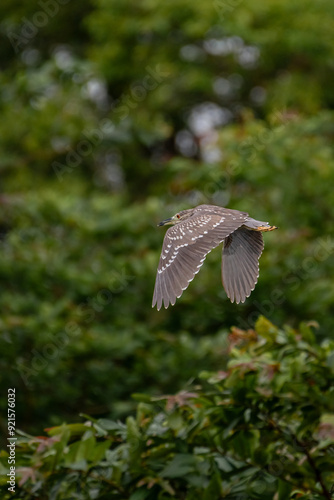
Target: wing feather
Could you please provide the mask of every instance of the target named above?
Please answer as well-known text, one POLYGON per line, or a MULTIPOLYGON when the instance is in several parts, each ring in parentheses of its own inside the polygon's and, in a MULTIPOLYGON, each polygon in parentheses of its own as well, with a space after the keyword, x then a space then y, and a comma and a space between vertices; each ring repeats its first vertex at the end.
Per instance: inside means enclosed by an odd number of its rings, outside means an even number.
POLYGON ((254 288, 257 282, 259 274, 259 259, 262 253, 264 246, 263 240, 261 232, 251 230, 241 227, 225 239, 224 244, 222 258, 222 282, 228 297, 230 298, 231 302, 244 302, 254 288))
POLYGON ((249 214, 224 208, 205 205, 197 208, 192 216, 168 229, 165 236, 157 272, 152 307, 156 305, 158 310, 162 307, 163 302, 165 309, 170 304, 174 305, 176 300, 188 286, 200 269, 208 253, 221 243, 247 220, 249 214))

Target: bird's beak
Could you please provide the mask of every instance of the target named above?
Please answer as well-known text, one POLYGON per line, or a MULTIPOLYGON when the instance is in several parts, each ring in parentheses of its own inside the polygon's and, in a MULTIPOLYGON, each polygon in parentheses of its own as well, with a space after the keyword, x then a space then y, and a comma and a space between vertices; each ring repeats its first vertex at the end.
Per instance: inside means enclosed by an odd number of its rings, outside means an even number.
POLYGON ((171 218, 168 218, 159 223, 158 226, 162 226, 170 224, 173 224, 173 217, 169 217, 171 218))

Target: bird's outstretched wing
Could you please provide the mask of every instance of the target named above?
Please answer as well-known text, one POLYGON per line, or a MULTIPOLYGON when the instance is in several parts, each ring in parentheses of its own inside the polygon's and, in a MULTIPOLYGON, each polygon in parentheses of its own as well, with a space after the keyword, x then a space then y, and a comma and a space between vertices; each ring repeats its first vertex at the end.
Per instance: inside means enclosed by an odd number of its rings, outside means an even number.
POLYGON ((224 242, 222 257, 222 282, 227 295, 231 301, 237 303, 244 302, 254 288, 257 282, 259 274, 259 259, 262 253, 264 246, 263 240, 261 232, 251 230, 241 227, 226 238, 224 242))
POLYGON ((247 220, 248 214, 243 212, 223 208, 220 213, 208 213, 196 214, 168 229, 165 236, 157 272, 153 297, 152 308, 156 305, 159 311, 163 302, 165 308, 175 304, 176 298, 180 297, 202 265, 207 254, 247 220))

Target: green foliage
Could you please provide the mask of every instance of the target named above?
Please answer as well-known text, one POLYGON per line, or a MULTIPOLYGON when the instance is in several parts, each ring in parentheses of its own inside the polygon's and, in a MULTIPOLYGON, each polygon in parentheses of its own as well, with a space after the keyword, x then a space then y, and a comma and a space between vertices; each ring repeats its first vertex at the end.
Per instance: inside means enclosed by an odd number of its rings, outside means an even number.
MULTIPOLYGON (((0 350, 0 386, 17 388, 17 426, 23 431, 19 456, 23 498, 84 498, 208 498, 320 498, 322 493, 318 470, 328 490, 331 486, 333 408, 329 395, 333 368, 332 344, 334 287, 333 283, 334 153, 334 92, 332 82, 333 60, 334 4, 329 0, 299 2, 295 0, 215 0, 211 2, 134 0, 37 1, 2 0, 0 7, 0 175, 0 350), (264 236, 266 247, 260 261, 260 281, 244 305, 229 304, 220 282, 220 249, 209 255, 202 270, 174 307, 158 312, 150 308, 155 276, 164 230, 155 225, 178 210, 208 202, 249 212, 252 216, 279 226, 279 230, 264 236), (277 324, 290 324, 283 332, 261 320, 257 325, 258 340, 247 337, 245 346, 232 347, 239 330, 234 330, 227 350, 227 336, 232 326, 251 331, 260 314, 277 324), (45 438, 28 437, 53 426, 45 438), (88 422, 77 424, 78 414, 90 415, 88 422), (141 401, 139 405, 129 396, 134 392, 141 401), (202 370, 201 381, 192 382, 202 370), (308 325, 320 325, 314 333, 308 325)), ((6 390, 0 397, 2 430, 6 431, 6 390)))
MULTIPOLYGON (((136 418, 128 417, 126 424, 106 419, 85 418, 85 422, 50 428, 46 435, 35 437, 21 433, 17 449, 19 482, 18 498, 61 499, 69 498, 86 499, 122 498, 141 499, 193 498, 214 499, 288 499, 301 498, 311 500, 330 498, 329 493, 334 482, 334 396, 333 341, 324 341, 320 346, 310 325, 303 323, 297 331, 287 327, 279 329, 263 317, 259 317, 255 330, 232 329, 225 344, 231 358, 225 371, 202 372, 192 387, 175 395, 157 397, 149 399, 144 395, 135 395, 140 402, 137 407, 136 418)), ((6 466, 6 453, 2 452, 2 465, 6 466)))

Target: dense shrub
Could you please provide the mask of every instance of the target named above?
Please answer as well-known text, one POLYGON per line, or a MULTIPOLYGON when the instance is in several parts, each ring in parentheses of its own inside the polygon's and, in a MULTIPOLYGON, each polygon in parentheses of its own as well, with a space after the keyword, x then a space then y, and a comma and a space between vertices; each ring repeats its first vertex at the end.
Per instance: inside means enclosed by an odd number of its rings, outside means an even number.
MULTIPOLYGON (((28 475, 34 471, 38 482, 22 479, 22 494, 44 496, 48 490, 61 497, 57 484, 58 477, 68 497, 87 495, 118 495, 137 499, 176 494, 179 498, 209 495, 256 496, 255 478, 260 478, 265 498, 325 494, 317 471, 328 491, 333 480, 326 468, 333 458, 321 437, 331 438, 331 404, 310 392, 324 389, 332 373, 330 350, 334 322, 332 308, 334 298, 333 269, 334 168, 333 59, 334 4, 328 0, 302 3, 294 0, 215 0, 205 3, 182 0, 165 2, 122 0, 24 2, 3 0, 0 6, 0 177, 0 375, 1 387, 16 387, 16 423, 23 433, 38 435, 43 428, 53 427, 43 445, 34 438, 23 440, 19 458, 28 475), (249 212, 252 216, 279 226, 279 230, 266 235, 258 285, 244 304, 231 304, 226 298, 220 279, 221 249, 211 252, 202 270, 174 307, 158 312, 150 308, 156 269, 164 231, 155 224, 178 211, 202 203, 213 203, 249 212), (247 374, 229 364, 225 337, 232 327, 250 331, 261 314, 277 325, 290 324, 283 333, 273 329, 272 340, 248 340, 247 351, 231 351, 232 356, 273 356, 280 369, 267 377, 251 360, 247 374), (175 395, 175 408, 156 398, 181 391, 197 394, 186 401, 175 395), (305 340, 317 354, 316 362, 296 355, 305 340), (140 472, 132 455, 131 428, 142 445, 132 451, 146 467, 140 472), (290 470, 275 475, 269 467, 285 456, 290 470), (224 436, 220 431, 229 416, 219 402, 227 401, 234 418, 224 436), (199 371, 228 373, 226 380, 202 376, 193 383, 199 371), (290 365, 289 393, 277 382, 290 365), (292 391, 299 369, 313 372, 292 391), (298 334, 292 333, 302 321, 320 324, 313 334, 304 324, 298 334), (90 415, 90 426, 77 423, 79 413, 90 415), (131 393, 144 393, 147 401, 138 406, 131 393), (182 480, 167 475, 175 465, 182 471, 182 480), (92 461, 80 462, 86 447, 94 453, 92 461), (163 458, 154 465, 150 455, 152 446, 163 458), (128 417, 127 426, 102 423, 128 417), (218 433, 222 442, 216 443, 206 424, 218 433), (269 384, 261 394, 251 384, 269 384), (288 441, 295 434, 302 450, 288 441), (104 474, 107 480, 98 485, 94 480, 104 474), (273 415, 273 422, 264 417, 263 410, 273 415), (279 351, 286 341, 292 350, 279 351), (328 355, 328 373, 322 368, 328 355)), ((1 425, 6 450, 6 390, 0 395, 1 425)))
MULTIPOLYGON (((144 395, 134 395, 139 402, 135 419, 129 416, 125 423, 106 419, 95 420, 85 415, 83 423, 67 424, 47 429, 47 435, 34 437, 21 432, 17 450, 20 485, 17 491, 17 498, 60 499, 165 499, 169 498, 188 499, 201 498, 211 500, 223 498, 234 499, 330 499, 334 481, 334 396, 334 372, 333 341, 325 341, 320 345, 316 340, 312 326, 302 322, 298 331, 287 327, 280 329, 261 316, 256 325, 256 329, 246 331, 234 328, 225 339, 225 348, 230 357, 226 370, 215 372, 202 372, 197 380, 177 394, 150 398, 144 395)), ((2 454, 2 464, 6 466, 6 453, 2 454)), ((3 498, 13 498, 5 492, 3 498)))

